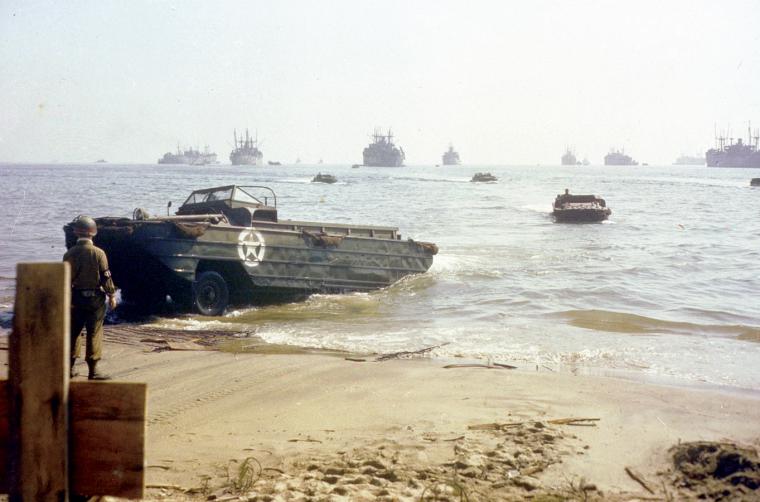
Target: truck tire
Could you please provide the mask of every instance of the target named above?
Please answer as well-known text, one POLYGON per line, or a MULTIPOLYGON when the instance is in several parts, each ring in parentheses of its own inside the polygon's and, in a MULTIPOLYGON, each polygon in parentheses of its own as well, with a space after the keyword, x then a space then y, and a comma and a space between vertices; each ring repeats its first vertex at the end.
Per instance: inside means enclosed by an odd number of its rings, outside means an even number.
POLYGON ((193 285, 193 303, 195 308, 200 314, 208 316, 219 316, 223 314, 229 302, 229 289, 224 279, 219 273, 211 271, 206 271, 199 275, 193 285))

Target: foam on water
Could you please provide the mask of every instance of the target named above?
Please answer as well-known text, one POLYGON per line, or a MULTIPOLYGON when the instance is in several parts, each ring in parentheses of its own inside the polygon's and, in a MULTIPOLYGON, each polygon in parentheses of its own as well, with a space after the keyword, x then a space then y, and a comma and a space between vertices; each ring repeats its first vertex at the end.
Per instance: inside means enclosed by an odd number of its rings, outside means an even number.
POLYGON ((520 209, 527 210, 525 211, 530 211, 543 214, 551 214, 553 210, 551 204, 542 203, 540 204, 528 204, 520 206, 520 209))
POLYGON ((280 218, 398 226, 405 237, 434 242, 441 248, 428 274, 406 278, 389 288, 364 294, 316 295, 302 302, 252 307, 234 307, 224 317, 210 318, 185 314, 151 320, 159 326, 191 330, 216 329, 253 332, 270 342, 364 352, 386 353, 448 343, 432 354, 437 357, 491 358, 530 369, 537 365, 560 371, 617 371, 644 377, 664 377, 760 390, 760 314, 755 297, 760 288, 757 195, 748 185, 752 170, 660 167, 652 166, 633 169, 494 166, 442 167, 420 166, 392 169, 328 166, 342 182, 333 188, 311 183, 313 175, 327 166, 301 165, 284 168, 220 166, 208 170, 179 166, 109 166, 0 166, 6 197, 0 208, 0 220, 9 238, 0 243, 0 333, 11 325, 15 266, 18 261, 60 260, 64 250, 61 226, 78 214, 129 216, 136 206, 164 215, 166 200, 180 203, 192 189, 231 184, 268 184, 277 192, 280 218), (566 188, 575 193, 594 193, 605 198, 614 213, 603 225, 556 225, 549 215, 554 197, 566 188), (470 172, 490 170, 501 181, 485 185, 469 183, 470 172))

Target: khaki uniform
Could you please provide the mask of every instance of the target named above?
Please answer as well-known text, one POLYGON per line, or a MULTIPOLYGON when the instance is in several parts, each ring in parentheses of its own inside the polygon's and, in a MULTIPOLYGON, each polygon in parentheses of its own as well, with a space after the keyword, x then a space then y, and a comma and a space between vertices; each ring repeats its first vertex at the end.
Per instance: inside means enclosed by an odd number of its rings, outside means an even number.
POLYGON ((102 353, 103 325, 106 309, 106 295, 113 295, 116 289, 111 277, 105 252, 94 245, 90 238, 79 238, 76 244, 65 253, 63 260, 71 264, 71 284, 72 288, 70 333, 71 337, 71 359, 80 357, 82 341, 80 336, 82 328, 86 328, 86 359, 88 363, 100 360, 102 353))

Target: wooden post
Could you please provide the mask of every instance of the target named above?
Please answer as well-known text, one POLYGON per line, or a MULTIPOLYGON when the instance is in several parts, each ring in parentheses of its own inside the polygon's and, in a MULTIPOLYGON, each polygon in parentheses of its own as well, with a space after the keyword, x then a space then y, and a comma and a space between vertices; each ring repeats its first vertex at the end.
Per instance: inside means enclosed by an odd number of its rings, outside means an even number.
POLYGON ((68 263, 52 263, 18 264, 13 326, 9 341, 9 384, 8 395, 10 403, 9 428, 10 463, 9 468, 9 501, 65 501, 68 495, 68 416, 69 366, 70 272, 68 263))
POLYGON ((0 493, 9 493, 9 501, 68 501, 69 494, 106 495, 141 499, 144 494, 144 463, 147 386, 143 383, 69 381, 70 272, 68 263, 37 263, 17 265, 17 282, 13 329, 9 342, 9 380, 0 380, 0 493))

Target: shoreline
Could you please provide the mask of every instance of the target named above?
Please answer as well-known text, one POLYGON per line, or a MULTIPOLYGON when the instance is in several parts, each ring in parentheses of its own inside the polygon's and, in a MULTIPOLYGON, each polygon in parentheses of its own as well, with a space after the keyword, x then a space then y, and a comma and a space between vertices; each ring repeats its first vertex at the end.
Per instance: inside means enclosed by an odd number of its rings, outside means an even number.
MULTIPOLYGON (((444 343, 431 347, 420 347, 416 350, 402 351, 397 354, 407 354, 412 357, 400 357, 399 359, 431 360, 446 364, 460 364, 465 363, 482 364, 491 358, 496 362, 517 366, 513 371, 523 372, 528 374, 539 373, 619 379, 625 381, 661 386, 697 390, 706 390, 740 396, 760 398, 760 389, 686 379, 680 376, 647 373, 641 369, 612 368, 587 365, 555 365, 556 369, 546 363, 509 359, 504 357, 484 358, 465 356, 436 356, 435 348, 448 345, 444 343)), ((128 321, 104 326, 107 332, 125 327, 133 327, 146 333, 158 332, 175 333, 183 332, 182 338, 197 339, 210 335, 220 342, 211 342, 215 349, 223 352, 261 354, 306 354, 327 355, 335 357, 363 358, 370 362, 379 357, 385 357, 394 353, 361 352, 343 349, 272 343, 265 341, 254 332, 244 332, 215 328, 184 329, 128 321), (245 349, 246 344, 255 350, 245 349)))
MULTIPOLYGON (((390 354, 361 352, 348 350, 273 343, 265 341, 253 332, 249 333, 241 333, 237 331, 214 328, 185 329, 161 327, 137 321, 125 321, 104 325, 106 342, 125 343, 125 336, 140 335, 150 338, 154 333, 163 334, 170 333, 169 338, 192 341, 211 336, 211 342, 204 345, 206 350, 213 350, 235 354, 281 355, 319 355, 340 358, 352 358, 367 359, 361 362, 372 363, 376 359, 390 354), (237 346, 247 344, 241 349, 237 346)), ((614 379, 626 382, 688 390, 703 390, 733 396, 760 399, 760 389, 686 379, 682 377, 671 375, 652 374, 640 370, 582 365, 558 365, 556 369, 545 363, 537 363, 533 361, 512 360, 500 357, 490 358, 480 358, 465 356, 436 356, 435 352, 423 347, 424 354, 417 355, 412 351, 402 351, 412 356, 397 358, 402 360, 435 361, 442 365, 451 364, 483 364, 491 358, 496 362, 517 366, 510 371, 526 374, 550 374, 596 378, 614 379)), ((11 317, 5 326, 0 325, 0 351, 7 350, 7 338, 11 329, 11 317)))
POLYGON ((341 500, 418 500, 435 492, 444 500, 456 500, 459 488, 472 500, 521 498, 540 495, 581 499, 629 500, 653 497, 624 470, 630 467, 660 496, 688 494, 677 484, 668 449, 690 441, 734 442, 757 450, 760 444, 760 398, 628 381, 617 378, 502 369, 466 368, 443 369, 443 361, 426 358, 357 363, 345 360, 345 354, 220 352, 198 344, 133 337, 122 339, 107 335, 102 366, 114 379, 148 383, 148 407, 146 477, 148 499, 189 500, 243 496, 240 500, 305 500, 311 497, 341 500), (573 424, 551 423, 566 418, 593 418, 598 420, 573 424))

